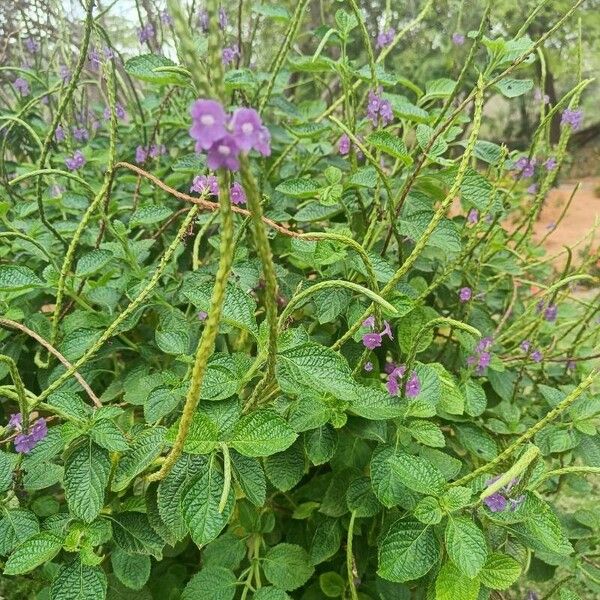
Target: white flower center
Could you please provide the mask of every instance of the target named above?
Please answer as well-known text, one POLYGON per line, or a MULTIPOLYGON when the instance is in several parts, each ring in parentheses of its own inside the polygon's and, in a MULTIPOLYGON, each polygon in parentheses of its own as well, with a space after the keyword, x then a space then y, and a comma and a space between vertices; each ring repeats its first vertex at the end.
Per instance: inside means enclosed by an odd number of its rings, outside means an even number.
POLYGON ((224 145, 219 145, 218 150, 219 154, 226 156, 227 156, 231 153, 231 149, 228 146, 224 145))
POLYGON ((254 126, 251 123, 247 122, 248 123, 244 123, 241 128, 243 133, 247 135, 251 134, 254 130, 254 126))
POLYGON ((210 126, 214 124, 215 120, 213 116, 208 114, 206 114, 201 116, 200 121, 203 125, 210 126))

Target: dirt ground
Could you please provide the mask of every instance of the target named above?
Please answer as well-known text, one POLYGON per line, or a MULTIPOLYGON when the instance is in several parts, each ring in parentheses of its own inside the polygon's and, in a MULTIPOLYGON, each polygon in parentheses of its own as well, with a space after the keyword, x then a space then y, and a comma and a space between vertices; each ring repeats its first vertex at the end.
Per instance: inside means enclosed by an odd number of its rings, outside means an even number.
MULTIPOLYGON (((582 261, 583 255, 593 252, 600 260, 600 177, 585 177, 571 181, 566 181, 549 193, 534 231, 534 239, 540 241, 547 235, 544 245, 549 255, 554 256, 561 252, 565 246, 574 247, 573 260, 576 264, 582 261), (568 210, 561 222, 556 226, 561 213, 575 186, 579 181, 580 185, 575 194, 568 210), (592 231, 596 226, 596 235, 588 237, 584 242, 577 244, 592 231), (588 250, 590 239, 591 245, 588 250)), ((565 254, 555 259, 554 263, 558 269, 564 264, 565 254)))

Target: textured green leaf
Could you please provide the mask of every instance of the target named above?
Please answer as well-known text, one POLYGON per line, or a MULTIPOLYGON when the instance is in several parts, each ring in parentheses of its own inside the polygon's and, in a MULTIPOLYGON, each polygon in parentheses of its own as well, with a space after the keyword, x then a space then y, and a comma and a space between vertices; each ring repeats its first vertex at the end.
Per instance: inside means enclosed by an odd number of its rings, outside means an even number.
POLYGON ((283 590, 288 591, 296 589, 306 583, 313 573, 314 568, 310 562, 307 552, 300 546, 293 544, 281 543, 269 549, 264 557, 262 564, 265 576, 270 583, 283 590))
POLYGON ((25 509, 13 509, 3 511, 0 521, 0 555, 6 556, 19 544, 27 540, 39 532, 39 525, 37 517, 32 511, 25 509))
POLYGON ((105 600, 107 589, 107 580, 105 575, 101 568, 94 566, 90 566, 82 563, 80 559, 76 558, 69 563, 62 566, 56 577, 52 583, 50 590, 50 596, 51 600, 105 600))
MULTIPOLYGON (((193 416, 189 431, 184 444, 184 452, 191 454, 208 454, 217 446, 219 430, 217 424, 212 421, 205 413, 200 412, 196 412, 193 416)), ((169 428, 166 437, 166 441, 172 445, 176 438, 179 429, 180 419, 169 428)))
POLYGON ((380 504, 372 489, 369 478, 365 476, 353 480, 350 484, 346 493, 346 499, 349 511, 354 512, 357 517, 371 517, 378 513, 381 508, 380 504))
POLYGON ((518 578, 521 572, 521 566, 515 559, 508 555, 496 553, 491 553, 488 557, 479 575, 479 578, 482 584, 491 589, 502 590, 508 589, 518 578))
POLYGON ((47 531, 43 531, 32 536, 16 547, 7 560, 4 566, 4 575, 18 575, 26 573, 32 570, 38 566, 53 559, 58 553, 62 547, 63 542, 63 538, 54 533, 47 531))
POLYGON ((234 475, 241 488, 245 495, 255 506, 260 507, 264 505, 266 498, 266 477, 261 463, 258 459, 242 455, 233 450, 230 453, 234 475))
POLYGON ((236 394, 244 377, 251 365, 251 358, 245 354, 237 353, 232 354, 214 353, 209 360, 202 384, 200 395, 201 399, 216 401, 228 398, 236 394))
POLYGON ((450 558, 462 573, 472 580, 480 571, 487 560, 488 552, 485 538, 481 530, 471 519, 461 516, 451 516, 448 521, 445 533, 445 542, 447 551, 450 558))
POLYGON ((119 462, 115 471, 111 487, 112 491, 122 491, 128 486, 131 480, 147 468, 156 458, 161 452, 165 439, 166 430, 161 427, 156 427, 151 429, 146 429, 136 436, 130 446, 130 450, 123 454, 119 462))
POLYGON ((4 492, 11 487, 13 478, 13 470, 16 464, 18 456, 16 454, 0 451, 0 492, 4 492))
MULTIPOLYGON (((458 231, 454 222, 448 219, 442 219, 438 224, 431 235, 427 240, 426 245, 438 248, 450 253, 458 253, 462 249, 460 233, 458 231)), ((435 213, 426 210, 414 212, 404 217, 399 221, 399 229, 400 233, 414 241, 420 240, 433 218, 435 213)))
POLYGON ((399 455, 398 450, 393 446, 380 446, 374 452, 371 460, 370 469, 371 483, 376 496, 383 505, 389 508, 398 505, 409 504, 417 496, 404 485, 393 466, 399 455))
POLYGON ((159 204, 147 204, 139 207, 133 214, 129 222, 129 227, 132 228, 141 225, 151 225, 162 221, 168 218, 172 215, 172 210, 167 207, 167 206, 159 204))
POLYGON ((319 184, 309 179, 291 179, 281 183, 276 187, 276 191, 286 194, 295 198, 310 198, 316 196, 321 187, 319 184))
POLYGON ((103 269, 113 258, 113 254, 111 251, 103 249, 95 249, 86 253, 78 260, 75 272, 78 277, 87 277, 103 269))
POLYGON ((134 590, 140 590, 145 584, 149 578, 151 569, 151 561, 149 556, 137 554, 130 554, 116 548, 111 555, 111 563, 113 571, 119 580, 127 587, 134 590))
POLYGON ((264 460, 265 470, 268 478, 275 487, 282 491, 287 491, 293 488, 300 480, 303 477, 305 468, 305 458, 302 444, 298 441, 286 450, 269 456, 264 460))
POLYGON ((327 560, 336 554, 340 547, 341 543, 341 534, 338 520, 328 517, 322 517, 317 524, 309 546, 310 560, 313 565, 319 564, 327 560))
POLYGON ((231 570, 218 566, 206 566, 190 580, 182 593, 181 600, 195 600, 200 598, 207 600, 233 600, 236 590, 237 578, 231 570))
POLYGON ((99 419, 88 433, 94 442, 103 448, 112 452, 123 452, 129 450, 129 445, 123 433, 115 423, 109 419, 99 419))
POLYGON ((527 79, 519 80, 521 79, 504 78, 495 84, 495 88, 499 90, 506 98, 513 98, 522 95, 529 91, 533 88, 533 80, 527 79))
POLYGON ((431 526, 425 525, 414 519, 408 518, 397 520, 391 525, 379 546, 379 564, 378 573, 382 578, 396 582, 404 582, 420 578, 430 570, 439 558, 439 547, 431 526))
POLYGON ((114 515, 111 519, 113 526, 113 532, 114 540, 118 547, 124 551, 133 554, 152 555, 159 561, 162 557, 162 550, 164 546, 164 542, 160 537, 151 527, 145 514, 133 512, 125 512, 114 515))
POLYGON ((241 454, 252 457, 267 456, 283 451, 293 444, 297 435, 280 415, 272 410, 266 409, 255 411, 245 416, 237 423, 228 439, 227 443, 241 454))
POLYGON ((14 265, 0 265, 0 291, 16 291, 41 287, 45 284, 29 267, 14 265))
POLYGON ((215 467, 214 460, 211 460, 206 468, 191 481, 182 498, 182 507, 183 517, 193 541, 197 546, 201 547, 215 539, 227 524, 235 503, 234 492, 230 489, 223 512, 219 512, 219 505, 224 485, 223 475, 215 467))
POLYGON ((405 415, 406 411, 406 407, 399 402, 397 397, 392 396, 385 390, 372 386, 356 385, 354 389, 354 395, 351 401, 350 409, 353 413, 366 419, 375 420, 385 420, 405 415))
POLYGON ((87 523, 91 523, 98 515, 104 504, 105 494, 105 489, 108 483, 111 469, 111 464, 108 451, 95 444, 89 438, 85 442, 76 447, 68 456, 65 463, 64 484, 66 498, 69 510, 73 515, 87 523))
POLYGON ((441 521, 443 514, 437 499, 430 496, 426 496, 419 501, 413 510, 413 513, 416 519, 420 521, 421 523, 434 525, 441 521))
POLYGON ((125 70, 134 77, 143 81, 160 85, 177 84, 182 85, 186 83, 186 79, 181 75, 177 73, 155 71, 156 68, 165 67, 172 67, 176 66, 174 62, 165 57, 152 54, 145 54, 127 60, 125 64, 125 70))
POLYGON ((477 600, 480 586, 479 578, 471 579, 461 573, 453 563, 447 562, 442 567, 437 577, 435 585, 435 600, 455 600, 459 598, 462 600, 477 600))
POLYGON ((328 424, 305 433, 304 438, 304 447, 309 460, 315 465, 320 465, 329 461, 335 453, 338 441, 338 437, 337 433, 330 424, 328 424))
POLYGON ((410 489, 424 494, 437 495, 441 492, 445 484, 445 481, 442 474, 432 463, 420 456, 405 454, 396 454, 391 461, 391 468, 401 483, 410 489))
POLYGON ((401 137, 394 135, 387 131, 381 130, 377 130, 368 135, 366 140, 368 144, 385 153, 401 160, 406 165, 410 165, 412 160, 404 143, 401 137))

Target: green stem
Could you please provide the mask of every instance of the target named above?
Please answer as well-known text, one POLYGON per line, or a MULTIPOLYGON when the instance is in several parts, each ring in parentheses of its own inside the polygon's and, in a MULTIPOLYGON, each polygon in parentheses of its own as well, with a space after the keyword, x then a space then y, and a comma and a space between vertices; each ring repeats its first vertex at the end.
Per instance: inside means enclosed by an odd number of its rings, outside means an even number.
POLYGON ((541 430, 547 425, 553 421, 572 405, 585 390, 592 385, 598 374, 596 371, 592 371, 589 376, 585 379, 567 396, 553 409, 549 412, 532 427, 518 438, 494 459, 465 476, 450 484, 452 486, 460 486, 473 480, 481 474, 488 472, 495 467, 511 456, 516 449, 531 439, 541 430))
POLYGON ((29 411, 26 390, 19 373, 18 368, 14 360, 10 357, 6 355, 0 354, 0 363, 5 363, 7 366, 15 387, 18 399, 19 408, 22 416, 22 429, 27 431, 28 425, 29 411))
POLYGON ((358 596, 355 584, 354 575, 353 539, 353 532, 356 515, 356 511, 352 511, 348 527, 348 531, 346 551, 346 560, 347 578, 352 600, 358 600, 358 596))
POLYGON ((224 484, 218 508, 219 513, 222 513, 226 507, 231 487, 231 462, 229 450, 227 444, 223 443, 220 443, 223 456, 224 484))

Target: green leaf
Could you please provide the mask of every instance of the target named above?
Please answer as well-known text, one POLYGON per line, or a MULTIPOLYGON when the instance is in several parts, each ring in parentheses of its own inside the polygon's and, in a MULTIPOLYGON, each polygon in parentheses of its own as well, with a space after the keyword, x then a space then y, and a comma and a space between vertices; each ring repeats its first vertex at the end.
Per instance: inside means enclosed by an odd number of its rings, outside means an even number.
POLYGON ((357 517, 371 517, 378 513, 382 506, 373 492, 369 478, 365 476, 353 480, 350 484, 346 493, 346 499, 349 511, 354 512, 357 517))
POLYGON ((403 484, 393 466, 399 455, 399 451, 393 446, 380 446, 374 451, 370 465, 370 473, 373 490, 381 503, 388 508, 411 501, 415 495, 403 484))
POLYGON ((129 222, 129 227, 133 228, 139 225, 149 225, 163 221, 173 214, 172 210, 163 205, 146 204, 139 207, 133 214, 129 222))
POLYGON ((333 598, 342 597, 346 584, 345 580, 335 571, 329 571, 325 573, 322 573, 319 577, 319 586, 324 595, 329 598, 333 598))
POLYGON ((305 451, 310 461, 315 465, 319 465, 324 464, 330 460, 334 454, 338 443, 338 437, 337 433, 330 424, 328 424, 308 432, 304 436, 304 445, 305 451))
POLYGON ((463 574, 472 579, 479 573, 486 561, 488 555, 486 541, 481 529, 469 518, 460 516, 451 516, 448 521, 445 533, 445 542, 447 551, 450 558, 463 574))
POLYGON ((0 451, 0 492, 4 492, 10 488, 13 482, 13 470, 17 463, 18 455, 2 451, 0 451))
POLYGON ((192 456, 184 454, 174 465, 167 477, 159 483, 157 494, 157 502, 159 514, 166 526, 170 529, 177 540, 181 540, 188 532, 183 517, 182 499, 185 492, 194 478, 208 468, 208 460, 202 456, 192 456))
POLYGON ((62 548, 63 538, 49 531, 43 531, 32 536, 19 545, 11 554, 4 565, 3 575, 18 575, 26 573, 43 564, 52 560, 62 548))
POLYGON ((431 526, 425 525, 414 519, 408 518, 395 521, 390 527, 379 545, 379 565, 378 572, 379 576, 387 580, 401 583, 417 579, 428 573, 439 558, 439 547, 431 526))
POLYGON ((462 446, 471 453, 484 460, 489 461, 495 458, 498 454, 498 450, 496 442, 492 436, 482 429, 471 423, 463 423, 456 426, 457 437, 462 446))
POLYGON ((326 561, 337 553, 340 547, 341 539, 340 527, 337 519, 327 517, 323 517, 317 524, 310 544, 310 558, 311 564, 316 565, 326 561))
POLYGON ((196 600, 200 598, 204 600, 233 600, 236 590, 237 578, 231 570, 218 566, 206 566, 191 579, 186 586, 181 596, 181 600, 196 600))
POLYGON ((76 275, 80 277, 87 277, 103 269, 113 258, 113 254, 110 250, 95 249, 85 254, 78 260, 75 272, 76 275))
POLYGON ((100 567, 83 564, 79 558, 75 558, 70 563, 63 565, 52 583, 50 590, 50 596, 51 600, 105 600, 107 589, 107 581, 106 576, 100 567))
POLYGON ((302 178, 304 179, 290 179, 279 184, 275 189, 279 192, 283 193, 294 198, 311 198, 316 196, 321 187, 318 183, 312 180, 302 178))
POLYGON ((413 162, 403 141, 399 136, 394 135, 387 131, 381 130, 377 130, 368 135, 366 140, 368 144, 381 151, 398 159, 403 163, 408 166, 413 162))
POLYGON ((263 506, 266 500, 266 477, 261 462, 255 458, 244 456, 232 450, 230 454, 232 463, 233 471, 235 477, 245 495, 255 506, 259 507, 263 506))
POLYGON ((462 574, 453 563, 447 562, 442 567, 437 577, 435 585, 435 600, 455 600, 459 598, 462 600, 477 600, 479 593, 480 583, 478 578, 471 579, 462 574))
POLYGON ((230 446, 237 450, 240 454, 251 457, 268 456, 284 450, 291 446, 297 437, 297 435, 280 415, 272 410, 266 409, 255 411, 243 417, 235 426, 227 441, 230 446))
POLYGON ((159 561, 162 557, 162 551, 164 544, 163 540, 151 527, 145 514, 134 512, 125 512, 114 515, 111 519, 113 526, 113 537, 115 542, 119 548, 128 553, 154 556, 159 561))
POLYGON ((437 499, 430 496, 426 496, 419 501, 413 510, 414 515, 421 523, 434 525, 441 521, 443 514, 437 499))
POLYGON ((236 353, 232 354, 218 353, 214 353, 209 360, 202 384, 200 395, 201 399, 213 401, 217 401, 225 399, 235 395, 240 387, 241 383, 251 364, 251 360, 246 354, 236 353))
POLYGON ((117 548, 111 553, 111 563, 113 571, 119 580, 127 587, 134 590, 140 590, 148 580, 151 572, 151 561, 149 556, 136 554, 129 554, 117 548))
POLYGON ((130 450, 123 454, 119 462, 115 471, 111 487, 113 491, 121 491, 128 487, 131 480, 151 465, 156 458, 161 453, 165 439, 166 430, 162 427, 155 427, 155 428, 143 430, 140 434, 136 436, 131 445, 130 450))
POLYGON ((223 475, 215 467, 215 460, 210 460, 206 468, 190 482, 188 489, 184 492, 181 503, 184 520, 189 530, 192 539, 197 546, 201 547, 215 539, 227 524, 234 507, 235 499, 233 490, 229 490, 226 503, 223 511, 219 512, 219 505, 224 485, 223 475))
POLYGON ((439 495, 442 491, 445 485, 445 481, 441 472, 431 463, 427 460, 419 456, 407 454, 396 454, 390 462, 391 468, 394 473, 400 482, 411 490, 425 494, 434 495, 439 495))
POLYGON ((112 452, 123 452, 129 450, 129 445, 123 433, 115 423, 109 419, 99 419, 88 433, 94 442, 103 448, 112 452))
POLYGON ((282 590, 276 588, 271 586, 263 587, 257 590, 255 594, 252 596, 252 600, 292 600, 291 597, 282 590))
POLYGON ((496 83, 494 87, 502 93, 506 98, 512 98, 520 96, 531 90, 533 87, 533 80, 527 79, 522 80, 509 78, 505 78, 496 83))
POLYGON ((165 72, 155 71, 156 68, 167 67, 176 67, 177 65, 172 61, 165 57, 152 54, 145 54, 127 60, 125 64, 125 69, 127 73, 143 81, 160 85, 166 85, 173 84, 184 85, 187 81, 182 75, 172 72, 165 72))
MULTIPOLYGON (((453 221, 444 218, 440 221, 427 241, 425 245, 438 248, 450 253, 457 253, 461 251, 462 247, 460 235, 453 221)), ((426 210, 424 211, 418 211, 402 218, 399 222, 399 230, 401 234, 408 237, 412 240, 416 241, 420 240, 435 215, 431 212, 426 210)))
MULTIPOLYGON (((191 454, 208 454, 214 450, 218 443, 219 432, 217 424, 212 421, 205 413, 197 411, 193 416, 189 431, 184 444, 184 452, 191 454)), ((178 419, 169 429, 165 438, 168 443, 173 445, 177 435, 181 419, 178 419)))
POLYGON ((361 386, 357 385, 355 388, 355 396, 351 402, 350 409, 353 413, 366 419, 373 420, 385 420, 397 417, 404 416, 406 412, 406 408, 400 403, 396 397, 392 396, 387 392, 377 387, 369 386, 361 386))
POLYGON ((5 510, 0 521, 0 555, 6 556, 19 544, 27 540, 39 532, 39 524, 36 516, 32 511, 25 509, 14 509, 10 510, 5 510))
POLYGON ((0 265, 0 291, 9 291, 9 292, 42 287, 44 283, 29 267, 13 265, 0 265))
MULTIPOLYGON (((223 306, 222 317, 223 322, 251 333, 254 337, 258 337, 258 328, 255 317, 256 303, 252 298, 237 285, 230 283, 227 287, 226 298, 223 306)), ((208 312, 210 308, 210 301, 214 284, 212 281, 200 280, 198 272, 192 272, 183 280, 182 295, 195 305, 197 309, 208 312)))
POLYGON ((277 356, 277 379, 283 390, 296 395, 300 388, 308 388, 323 393, 329 393, 335 397, 346 401, 355 396, 355 383, 352 378, 351 371, 345 359, 336 352, 326 347, 312 342, 309 342, 280 352, 277 356))
POLYGON ((266 474, 273 485, 278 489, 285 492, 293 488, 300 480, 303 477, 305 468, 305 458, 303 449, 301 443, 297 442, 285 451, 274 454, 266 458, 264 462, 266 474))
POLYGON ((369 165, 358 168, 347 181, 347 186, 353 186, 369 188, 374 188, 377 183, 377 172, 375 168, 369 165))
POLYGON ((252 12, 277 20, 284 22, 289 21, 290 15, 288 9, 283 6, 280 6, 271 4, 257 3, 252 4, 252 12))
POLYGON ((445 447, 445 439, 442 430, 434 423, 430 421, 422 419, 409 419, 406 424, 406 429, 417 442, 432 447, 445 447))
POLYGON ((479 578, 482 584, 491 589, 500 590, 508 589, 518 578, 521 572, 521 566, 515 559, 508 555, 496 553, 491 553, 488 557, 479 575, 479 578))
POLYGON ((84 443, 78 446, 70 453, 65 462, 64 483, 65 494, 69 510, 73 515, 87 523, 91 523, 99 514, 104 505, 105 489, 108 484, 111 468, 111 463, 108 452, 87 438, 84 443))
POLYGON ((300 546, 293 544, 281 543, 269 549, 264 557, 262 565, 266 579, 277 587, 286 591, 290 591, 298 588, 308 581, 315 569, 310 562, 307 552, 300 546))

